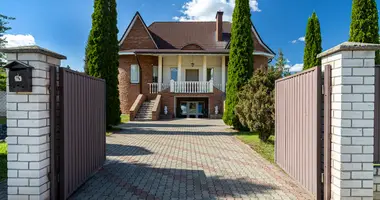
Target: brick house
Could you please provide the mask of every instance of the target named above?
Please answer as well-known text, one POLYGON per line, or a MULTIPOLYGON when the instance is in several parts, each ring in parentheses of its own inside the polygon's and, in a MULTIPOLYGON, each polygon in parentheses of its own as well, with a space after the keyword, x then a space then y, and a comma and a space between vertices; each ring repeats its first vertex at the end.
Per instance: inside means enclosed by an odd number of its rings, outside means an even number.
MULTIPOLYGON (((119 42, 119 88, 122 114, 131 114, 131 120, 138 119, 179 118, 183 117, 198 118, 220 118, 222 114, 226 88, 229 50, 229 44, 231 36, 231 22, 223 21, 223 12, 218 11, 216 15, 216 21, 204 22, 153 22, 150 26, 146 26, 140 14, 137 12, 119 42)), ((254 69, 266 67, 275 54, 262 40, 252 23, 252 34, 254 41, 254 69)))

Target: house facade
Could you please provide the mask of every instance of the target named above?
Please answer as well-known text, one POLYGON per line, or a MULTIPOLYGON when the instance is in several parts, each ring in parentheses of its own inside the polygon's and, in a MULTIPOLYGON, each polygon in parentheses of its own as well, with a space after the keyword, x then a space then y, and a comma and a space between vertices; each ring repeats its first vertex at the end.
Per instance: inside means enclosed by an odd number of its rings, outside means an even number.
MULTIPOLYGON (((223 21, 223 12, 217 12, 215 21, 207 22, 153 22, 150 26, 146 26, 140 14, 136 13, 120 41, 119 46, 119 87, 122 114, 131 114, 131 119, 185 118, 221 118, 223 111, 227 79, 229 47, 231 35, 231 23, 223 21)), ((254 69, 266 67, 275 54, 261 39, 252 23, 252 34, 254 41, 254 69)))

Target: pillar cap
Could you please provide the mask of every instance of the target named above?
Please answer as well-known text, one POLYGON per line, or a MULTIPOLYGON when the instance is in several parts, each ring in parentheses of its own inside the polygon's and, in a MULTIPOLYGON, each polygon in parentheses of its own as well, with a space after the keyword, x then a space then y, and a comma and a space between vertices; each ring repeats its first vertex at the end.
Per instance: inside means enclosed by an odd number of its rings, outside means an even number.
POLYGON ((341 51, 371 51, 380 50, 380 44, 365 43, 355 42, 344 42, 317 55, 317 58, 325 57, 334 53, 341 51))
POLYGON ((4 48, 0 48, 0 52, 7 53, 38 53, 53 57, 59 59, 67 59, 67 57, 65 56, 49 50, 38 46, 37 45, 34 45, 30 46, 24 46, 14 47, 4 48))

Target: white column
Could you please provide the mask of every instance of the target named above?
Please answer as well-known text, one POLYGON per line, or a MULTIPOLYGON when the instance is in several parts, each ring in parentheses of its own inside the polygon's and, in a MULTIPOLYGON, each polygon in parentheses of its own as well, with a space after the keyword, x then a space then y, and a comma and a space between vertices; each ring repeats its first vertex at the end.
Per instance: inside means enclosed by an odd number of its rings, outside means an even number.
POLYGON ((48 175, 50 168, 50 152, 49 97, 49 73, 51 66, 59 66, 61 62, 58 58, 49 56, 36 51, 36 49, 30 49, 30 53, 18 53, 16 52, 8 54, 8 62, 13 61, 17 59, 34 67, 32 75, 32 92, 24 93, 9 92, 9 85, 7 85, 7 117, 8 135, 7 139, 8 147, 8 199, 50 199, 50 183, 48 175))
POLYGON ((162 61, 163 57, 161 55, 159 56, 158 57, 158 92, 161 92, 162 82, 162 61))
POLYGON ((375 49, 378 49, 380 45, 354 44, 347 42, 319 55, 322 59, 322 66, 332 65, 332 86, 331 135, 331 195, 332 199, 372 199, 373 195, 374 173, 373 163, 374 151, 374 100, 375 82, 374 78, 375 72, 374 68, 375 64, 375 49))
POLYGON ((222 91, 225 92, 226 80, 226 57, 224 56, 222 56, 222 80, 221 78, 222 82, 222 91))
POLYGON ((207 56, 204 55, 203 58, 203 81, 206 82, 207 80, 207 56))
POLYGON ((180 55, 178 55, 178 69, 177 80, 178 82, 182 81, 182 76, 181 78, 182 72, 182 56, 180 55))

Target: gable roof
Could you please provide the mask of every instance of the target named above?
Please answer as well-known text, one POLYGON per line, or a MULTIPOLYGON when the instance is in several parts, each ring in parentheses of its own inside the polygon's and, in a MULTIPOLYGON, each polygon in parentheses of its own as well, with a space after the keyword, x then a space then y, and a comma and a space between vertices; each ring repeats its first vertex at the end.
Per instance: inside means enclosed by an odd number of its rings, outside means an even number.
MULTIPOLYGON (((232 23, 224 21, 222 26, 223 31, 222 36, 222 41, 216 41, 216 21, 177 22, 154 22, 147 28, 138 11, 120 41, 119 45, 122 45, 130 30, 138 17, 140 18, 149 34, 149 35, 156 45, 157 49, 180 50, 184 47, 190 44, 196 45, 207 51, 216 51, 220 50, 222 52, 229 47, 231 36, 231 29, 232 23)), ((275 54, 263 41, 252 22, 251 21, 255 48, 255 52, 261 52, 268 55, 274 56, 275 54)))
POLYGON ((156 48, 158 48, 158 47, 155 41, 152 36, 150 31, 148 29, 144 21, 139 12, 136 12, 136 13, 131 22, 128 26, 122 37, 119 42, 119 46, 121 46, 128 35, 132 28, 136 22, 137 19, 141 20, 142 23, 149 36, 154 44, 155 44, 156 48))

